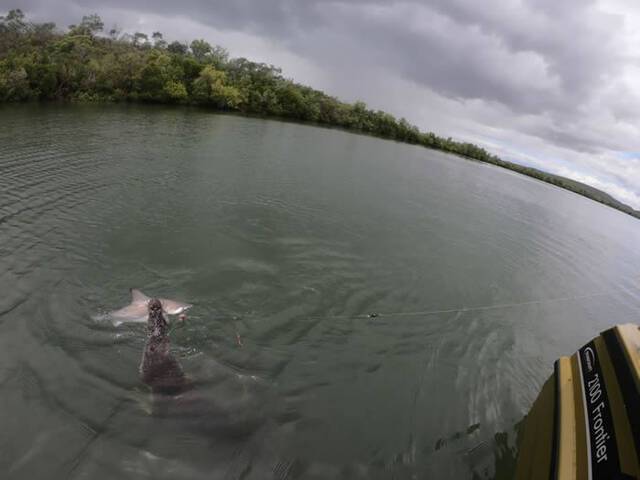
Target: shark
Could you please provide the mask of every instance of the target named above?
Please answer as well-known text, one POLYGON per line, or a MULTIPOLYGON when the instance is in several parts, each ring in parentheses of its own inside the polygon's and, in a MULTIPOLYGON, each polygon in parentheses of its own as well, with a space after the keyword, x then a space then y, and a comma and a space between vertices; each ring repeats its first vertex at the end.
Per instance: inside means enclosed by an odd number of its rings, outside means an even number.
MULTIPOLYGON (((107 316, 115 326, 128 322, 145 323, 148 321, 149 305, 151 298, 138 289, 130 288, 131 298, 131 303, 117 310, 110 312, 107 316)), ((193 305, 170 299, 164 299, 160 298, 159 301, 161 303, 163 312, 169 315, 180 315, 185 313, 193 305)))

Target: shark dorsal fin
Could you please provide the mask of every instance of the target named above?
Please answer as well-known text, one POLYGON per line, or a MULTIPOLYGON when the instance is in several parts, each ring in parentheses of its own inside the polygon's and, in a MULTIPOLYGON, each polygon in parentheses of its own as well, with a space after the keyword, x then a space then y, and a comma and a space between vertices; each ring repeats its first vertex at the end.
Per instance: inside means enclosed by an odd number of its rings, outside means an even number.
POLYGON ((147 302, 151 299, 139 290, 131 288, 130 290, 132 298, 132 303, 141 302, 147 302))

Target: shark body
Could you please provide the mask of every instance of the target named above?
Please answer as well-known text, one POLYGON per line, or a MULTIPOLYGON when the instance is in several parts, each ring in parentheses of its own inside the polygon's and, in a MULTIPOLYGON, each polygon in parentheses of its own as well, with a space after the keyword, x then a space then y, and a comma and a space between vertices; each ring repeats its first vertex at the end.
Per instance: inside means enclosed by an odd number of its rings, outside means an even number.
MULTIPOLYGON (((132 299, 130 304, 122 308, 109 313, 108 316, 115 326, 128 322, 144 323, 147 322, 149 312, 148 307, 151 298, 139 290, 133 288, 130 290, 132 299)), ((174 300, 166 299, 159 299, 162 305, 163 311, 169 315, 178 315, 187 311, 192 305, 174 300)))

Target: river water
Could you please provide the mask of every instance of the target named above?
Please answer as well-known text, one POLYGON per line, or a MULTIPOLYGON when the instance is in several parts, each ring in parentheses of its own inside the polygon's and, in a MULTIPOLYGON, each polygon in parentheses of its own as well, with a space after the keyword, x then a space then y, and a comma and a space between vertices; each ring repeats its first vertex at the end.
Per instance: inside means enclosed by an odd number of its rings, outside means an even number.
POLYGON ((29 106, 0 108, 0 473, 7 479, 225 479, 416 479, 509 478, 513 471, 516 431, 559 355, 570 354, 607 326, 640 319, 640 221, 574 194, 501 169, 417 147, 327 129, 225 115, 184 108, 128 106, 29 106), (147 333, 143 324, 114 325, 100 315, 128 303, 130 286, 149 294, 193 303, 186 325, 171 330, 172 352, 195 384, 203 406, 156 414, 154 401, 137 372, 147 333))

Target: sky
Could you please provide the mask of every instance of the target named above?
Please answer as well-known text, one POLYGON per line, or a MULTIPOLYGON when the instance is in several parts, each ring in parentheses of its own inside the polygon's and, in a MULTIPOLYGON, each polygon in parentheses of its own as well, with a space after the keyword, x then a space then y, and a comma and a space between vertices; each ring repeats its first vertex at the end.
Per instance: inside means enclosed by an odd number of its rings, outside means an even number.
POLYGON ((33 21, 55 21, 60 27, 79 22, 83 14, 98 13, 108 30, 115 26, 127 33, 161 31, 167 40, 189 41, 198 37, 228 49, 232 57, 243 57, 281 67, 285 76, 347 101, 363 100, 371 108, 384 110, 436 134, 478 144, 503 158, 583 181, 640 210, 640 2, 633 0, 179 0, 0 0, 0 11, 20 7, 33 21))

